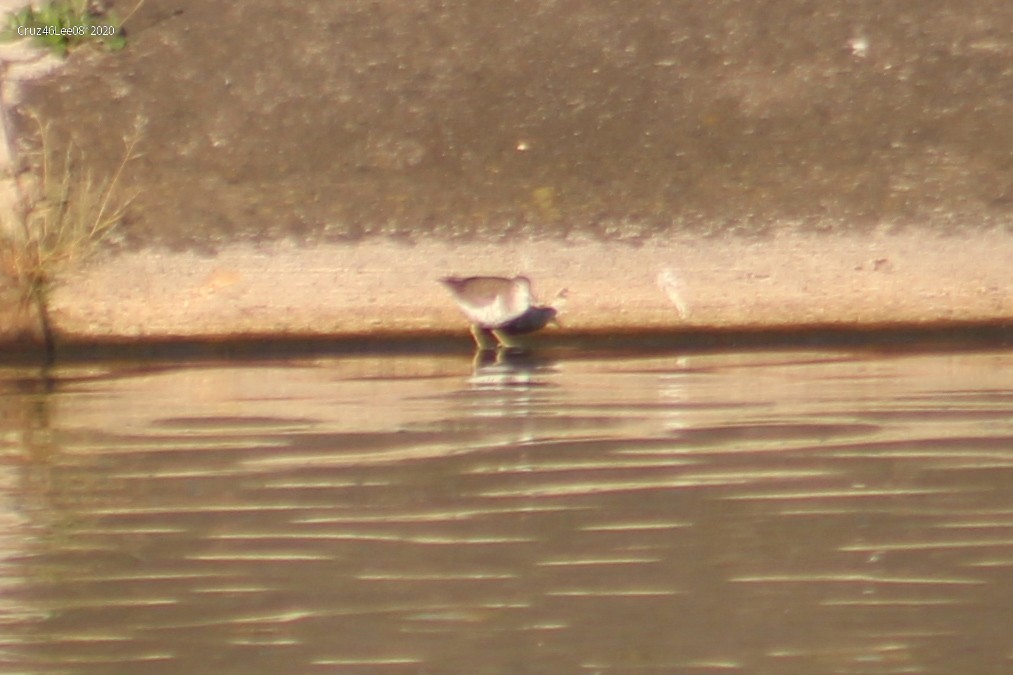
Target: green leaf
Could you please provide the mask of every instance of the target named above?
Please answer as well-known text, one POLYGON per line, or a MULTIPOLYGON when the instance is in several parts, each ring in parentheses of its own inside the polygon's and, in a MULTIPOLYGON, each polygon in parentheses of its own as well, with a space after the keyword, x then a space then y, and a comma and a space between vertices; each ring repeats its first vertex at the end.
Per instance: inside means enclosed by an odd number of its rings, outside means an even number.
POLYGON ((122 33, 106 38, 105 44, 108 49, 113 52, 121 50, 126 47, 127 39, 122 33))
POLYGON ((18 28, 48 29, 48 34, 32 36, 35 43, 50 49, 60 55, 65 55, 69 49, 78 45, 98 41, 110 51, 118 51, 126 47, 126 37, 121 31, 113 36, 93 36, 90 29, 99 24, 112 25, 119 29, 120 22, 113 14, 105 15, 95 15, 90 12, 88 0, 53 0, 35 11, 30 5, 9 15, 6 29, 0 27, 0 41, 9 41, 25 37, 18 34, 18 28), (62 30, 82 29, 83 35, 61 35, 62 30))

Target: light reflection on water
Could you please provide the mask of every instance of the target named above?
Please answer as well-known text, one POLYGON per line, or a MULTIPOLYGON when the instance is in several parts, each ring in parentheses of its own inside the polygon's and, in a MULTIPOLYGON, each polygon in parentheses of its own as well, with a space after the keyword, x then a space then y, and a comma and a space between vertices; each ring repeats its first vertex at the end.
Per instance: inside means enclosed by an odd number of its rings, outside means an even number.
POLYGON ((590 359, 533 357, 473 365, 466 357, 367 357, 148 367, 65 367, 40 380, 36 371, 0 370, 0 664, 20 673, 533 672, 661 671, 815 673, 992 673, 1013 669, 1009 628, 1013 614, 1013 353, 1006 351, 892 355, 786 351, 590 359))

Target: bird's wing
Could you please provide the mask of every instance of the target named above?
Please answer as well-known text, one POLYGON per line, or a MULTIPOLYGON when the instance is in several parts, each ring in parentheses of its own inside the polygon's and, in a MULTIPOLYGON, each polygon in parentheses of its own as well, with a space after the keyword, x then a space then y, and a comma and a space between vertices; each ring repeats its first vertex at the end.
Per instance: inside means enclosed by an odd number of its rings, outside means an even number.
POLYGON ((513 279, 489 278, 475 279, 466 292, 467 298, 458 295, 458 301, 467 317, 473 322, 485 327, 494 328, 502 325, 524 314, 532 304, 532 300, 529 280, 524 277, 517 277, 513 279))
POLYGON ((461 305, 462 310, 471 321, 485 327, 493 328, 506 323, 522 315, 527 310, 527 306, 523 307, 518 307, 511 297, 504 294, 500 294, 481 304, 461 305))
POLYGON ((526 277, 519 276, 512 279, 497 277, 471 277, 464 279, 448 277, 441 280, 450 290, 462 311, 471 322, 485 328, 495 328, 509 322, 525 313, 533 305, 530 282, 526 277))

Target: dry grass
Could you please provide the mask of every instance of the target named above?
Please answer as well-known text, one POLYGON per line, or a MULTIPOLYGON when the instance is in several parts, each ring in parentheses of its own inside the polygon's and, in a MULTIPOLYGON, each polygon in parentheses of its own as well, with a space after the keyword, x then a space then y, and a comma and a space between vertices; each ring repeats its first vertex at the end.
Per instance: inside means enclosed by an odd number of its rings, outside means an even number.
POLYGON ((48 295, 63 272, 95 252, 99 244, 109 236, 121 221, 133 197, 123 195, 118 187, 125 166, 133 159, 139 133, 126 140, 123 157, 114 172, 108 177, 98 178, 92 170, 85 167, 81 150, 71 142, 63 153, 55 152, 48 128, 39 122, 41 147, 33 164, 37 168, 34 174, 18 181, 20 203, 9 213, 1 214, 8 221, 0 230, 0 274, 17 292, 23 305, 37 308, 46 342, 51 342, 52 335, 48 320, 48 295))

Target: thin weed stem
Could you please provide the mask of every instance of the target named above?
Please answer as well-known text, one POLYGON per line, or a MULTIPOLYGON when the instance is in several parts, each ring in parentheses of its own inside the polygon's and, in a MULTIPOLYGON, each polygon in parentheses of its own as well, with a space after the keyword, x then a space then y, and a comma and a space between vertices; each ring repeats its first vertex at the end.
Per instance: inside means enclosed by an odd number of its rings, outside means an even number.
POLYGON ((126 142, 123 156, 111 175, 106 180, 96 180, 91 169, 80 169, 83 158, 76 145, 71 141, 62 154, 55 154, 48 127, 35 117, 41 141, 37 164, 38 170, 34 180, 18 181, 21 203, 10 213, 2 215, 17 221, 0 236, 0 275, 16 288, 23 304, 35 308, 48 359, 54 355, 56 334, 50 321, 49 297, 60 276, 67 268, 91 255, 121 221, 133 197, 121 195, 119 187, 125 166, 136 157, 135 150, 141 134, 140 125, 126 142))

